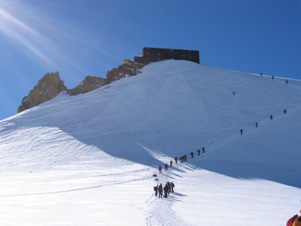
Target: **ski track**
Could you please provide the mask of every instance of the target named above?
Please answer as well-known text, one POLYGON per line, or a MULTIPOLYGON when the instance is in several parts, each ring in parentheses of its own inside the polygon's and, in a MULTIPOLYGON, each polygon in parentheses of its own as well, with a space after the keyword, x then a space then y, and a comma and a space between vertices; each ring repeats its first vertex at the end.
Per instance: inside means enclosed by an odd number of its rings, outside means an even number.
MULTIPOLYGON (((0 199, 1 198, 15 197, 30 196, 49 195, 54 194, 66 193, 82 191, 87 190, 95 189, 103 187, 115 185, 128 183, 131 182, 148 180, 153 177, 148 175, 143 175, 139 176, 140 174, 133 179, 124 180, 123 178, 132 175, 139 173, 147 172, 149 170, 147 169, 142 169, 138 170, 134 170, 130 172, 117 173, 113 174, 102 174, 91 176, 92 178, 95 177, 100 178, 98 177, 103 177, 103 176, 111 178, 112 177, 121 176, 121 177, 120 181, 106 182, 102 182, 102 184, 97 185, 93 186, 81 187, 69 189, 62 190, 48 191, 39 192, 27 193, 14 194, 4 195, 0 195, 0 199)), ((70 177, 66 177, 59 179, 62 180, 72 179, 72 177, 68 176, 70 177)), ((46 182, 46 181, 50 182, 53 180, 42 180, 39 182, 46 182)), ((79 179, 78 178, 78 177, 74 177, 73 179, 79 179)), ((33 181, 31 182, 36 182, 40 183, 37 181, 33 181)), ((59 180, 57 179, 57 177, 55 181, 59 180)))

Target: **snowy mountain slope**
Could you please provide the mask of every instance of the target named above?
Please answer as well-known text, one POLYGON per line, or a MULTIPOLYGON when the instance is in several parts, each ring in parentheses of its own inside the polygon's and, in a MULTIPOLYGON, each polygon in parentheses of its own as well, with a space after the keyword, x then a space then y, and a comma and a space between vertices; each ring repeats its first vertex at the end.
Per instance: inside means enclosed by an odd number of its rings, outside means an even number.
POLYGON ((270 225, 271 217, 275 225, 283 225, 285 220, 300 208, 300 195, 301 183, 298 179, 301 172, 299 161, 300 153, 299 149, 301 142, 299 138, 301 123, 301 81, 289 80, 287 85, 284 79, 213 68, 188 62, 171 60, 152 64, 145 67, 139 76, 126 78, 86 94, 72 97, 63 94, 48 102, 0 122, 0 196, 1 202, 0 217, 9 225, 21 225, 24 221, 31 225, 75 225, 129 225, 133 223, 140 225, 208 225, 218 213, 223 220, 212 225, 234 225, 234 219, 247 221, 251 225, 270 225), (195 151, 203 146, 207 147, 205 153, 160 175, 159 182, 175 181, 177 192, 165 200, 159 200, 153 196, 152 188, 156 182, 152 176, 158 166, 169 162, 174 157, 195 151), (24 209, 28 210, 20 216, 16 213, 24 209), (239 135, 242 127, 244 135, 239 135), (260 124, 255 129, 255 122, 260 124), (273 211, 279 214, 275 217, 273 211))

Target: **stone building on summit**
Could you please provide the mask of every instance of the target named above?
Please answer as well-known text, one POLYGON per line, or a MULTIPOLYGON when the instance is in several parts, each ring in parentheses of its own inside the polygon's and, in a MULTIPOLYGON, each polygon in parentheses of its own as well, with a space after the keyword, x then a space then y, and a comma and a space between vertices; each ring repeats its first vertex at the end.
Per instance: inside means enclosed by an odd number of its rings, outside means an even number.
POLYGON ((170 49, 158 48, 145 48, 147 47, 143 48, 142 56, 137 56, 134 58, 134 62, 143 64, 147 64, 151 62, 155 62, 165 60, 171 59, 178 60, 185 60, 194 62, 199 64, 200 62, 199 55, 199 51, 193 50, 170 49))

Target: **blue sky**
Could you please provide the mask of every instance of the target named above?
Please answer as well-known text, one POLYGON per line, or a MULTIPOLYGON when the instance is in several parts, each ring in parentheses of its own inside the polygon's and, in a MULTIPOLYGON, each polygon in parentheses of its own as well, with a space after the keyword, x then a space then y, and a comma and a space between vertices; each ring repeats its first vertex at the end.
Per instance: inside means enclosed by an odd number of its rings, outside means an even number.
POLYGON ((141 55, 143 47, 177 48, 199 50, 201 63, 213 66, 247 72, 252 72, 291 78, 301 79, 301 0, 188 0, 154 0, 150 1, 138 0, 53 0, 49 1, 37 0, 0 0, 0 81, 0 120, 15 114, 22 99, 47 72, 59 71, 61 79, 65 81, 65 85, 69 88, 75 87, 88 75, 105 77, 106 72, 121 64, 124 58, 132 59, 137 55, 141 55))

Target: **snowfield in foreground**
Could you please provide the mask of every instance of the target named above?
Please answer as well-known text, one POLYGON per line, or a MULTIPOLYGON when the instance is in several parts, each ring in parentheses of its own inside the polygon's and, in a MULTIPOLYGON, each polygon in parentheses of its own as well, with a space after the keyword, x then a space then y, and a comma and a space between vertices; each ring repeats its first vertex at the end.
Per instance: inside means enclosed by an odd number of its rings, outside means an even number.
POLYGON ((294 214, 298 213, 301 208, 300 152, 301 106, 301 81, 289 80, 287 85, 284 79, 213 68, 188 62, 171 60, 150 64, 138 76, 126 78, 86 94, 72 97, 62 93, 57 98, 4 120, 0 121, 0 225, 66 226, 99 225, 135 225, 162 226, 171 225, 234 226, 243 224, 252 226, 265 225, 282 226, 294 214), (159 183, 165 184, 168 180, 175 183, 175 192, 162 199, 155 197, 153 187, 159 183), (184 154, 189 158, 185 163, 174 164, 170 169, 159 174, 157 168, 184 154), (206 152, 197 156, 197 150, 206 147, 206 152), (192 160, 189 152, 195 152, 192 160))

